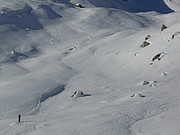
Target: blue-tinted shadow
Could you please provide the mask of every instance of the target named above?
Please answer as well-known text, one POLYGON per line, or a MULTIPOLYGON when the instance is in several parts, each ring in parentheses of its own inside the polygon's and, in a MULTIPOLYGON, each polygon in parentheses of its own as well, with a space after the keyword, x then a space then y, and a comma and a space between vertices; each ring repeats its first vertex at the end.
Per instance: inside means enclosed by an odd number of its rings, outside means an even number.
POLYGON ((27 28, 33 30, 39 30, 43 28, 43 25, 38 21, 38 17, 37 16, 33 14, 33 9, 31 7, 27 6, 22 9, 14 11, 8 10, 10 9, 4 9, 3 14, 0 14, 0 25, 4 25, 11 24, 16 26, 14 27, 18 27, 17 28, 26 30, 27 28))

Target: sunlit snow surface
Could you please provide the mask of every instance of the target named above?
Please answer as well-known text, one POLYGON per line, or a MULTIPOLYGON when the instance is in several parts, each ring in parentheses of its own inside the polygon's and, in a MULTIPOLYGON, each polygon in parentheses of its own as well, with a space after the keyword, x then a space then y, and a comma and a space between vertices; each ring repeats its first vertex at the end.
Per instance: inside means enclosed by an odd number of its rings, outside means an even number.
POLYGON ((145 2, 142 0, 130 0, 126 1, 112 0, 17 0, 10 1, 0 0, 0 135, 95 135, 177 135, 180 131, 179 127, 180 121, 179 113, 180 111, 179 93, 180 83, 179 63, 180 53, 179 49, 180 35, 180 25, 179 0, 154 0, 145 2), (145 40, 151 44, 143 49, 141 45, 145 40), (83 92, 83 96, 71 96, 77 91, 83 92), (17 118, 18 114, 22 114, 22 121, 17 124, 17 118), (85 8, 75 7, 75 3, 81 3, 85 8), (166 25, 167 29, 161 31, 162 24, 166 25), (151 60, 158 54, 160 55, 159 59, 151 60))

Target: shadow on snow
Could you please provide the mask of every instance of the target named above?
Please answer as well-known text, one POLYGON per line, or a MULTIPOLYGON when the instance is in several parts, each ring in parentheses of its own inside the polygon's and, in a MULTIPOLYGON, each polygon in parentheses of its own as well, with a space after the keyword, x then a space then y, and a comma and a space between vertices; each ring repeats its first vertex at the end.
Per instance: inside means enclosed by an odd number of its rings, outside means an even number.
POLYGON ((33 14, 33 9, 31 7, 27 6, 22 9, 14 11, 12 11, 9 9, 4 9, 2 14, 0 14, 0 25, 4 25, 8 24, 15 25, 17 28, 22 29, 28 29, 26 28, 33 30, 39 30, 43 28, 43 26, 39 21, 38 23, 38 18, 37 16, 33 14))
POLYGON ((62 86, 59 86, 49 92, 42 95, 41 95, 40 99, 40 103, 43 102, 49 98, 55 96, 59 94, 63 91, 65 90, 65 85, 60 85, 62 86))

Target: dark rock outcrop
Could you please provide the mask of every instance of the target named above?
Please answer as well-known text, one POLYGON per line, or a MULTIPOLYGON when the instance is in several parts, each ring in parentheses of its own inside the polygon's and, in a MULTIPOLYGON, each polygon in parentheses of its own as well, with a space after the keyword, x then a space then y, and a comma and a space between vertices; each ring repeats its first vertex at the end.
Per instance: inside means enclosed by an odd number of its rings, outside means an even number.
POLYGON ((161 32, 162 31, 165 29, 167 29, 167 27, 164 23, 161 28, 161 32))
POLYGON ((145 41, 144 41, 142 45, 140 46, 144 48, 145 47, 149 46, 151 44, 149 42, 145 41))

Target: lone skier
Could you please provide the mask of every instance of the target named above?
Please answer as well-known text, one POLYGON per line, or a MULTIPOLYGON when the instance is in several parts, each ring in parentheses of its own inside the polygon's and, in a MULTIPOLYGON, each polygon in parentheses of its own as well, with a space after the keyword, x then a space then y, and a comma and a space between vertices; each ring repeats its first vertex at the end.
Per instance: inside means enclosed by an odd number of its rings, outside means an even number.
POLYGON ((19 114, 18 117, 18 122, 21 122, 21 114, 19 114))

